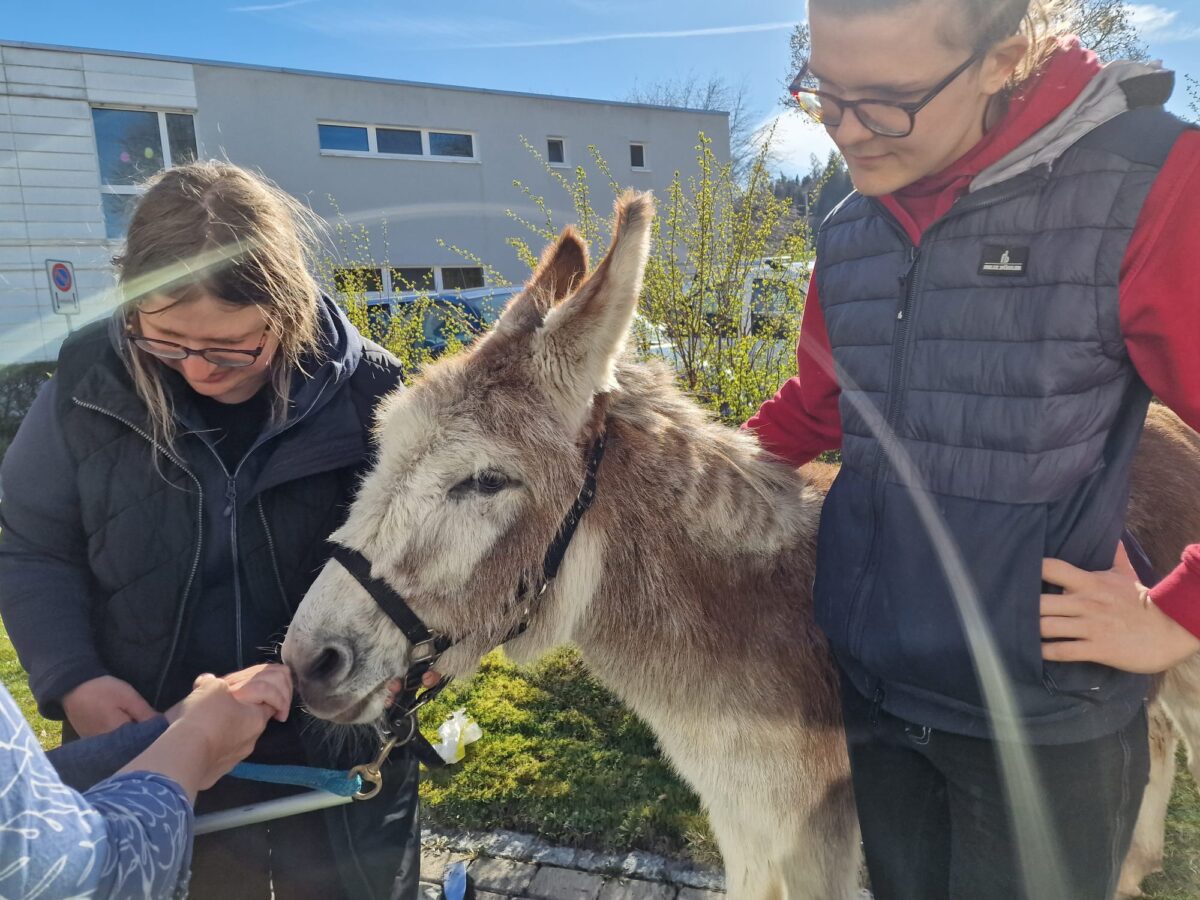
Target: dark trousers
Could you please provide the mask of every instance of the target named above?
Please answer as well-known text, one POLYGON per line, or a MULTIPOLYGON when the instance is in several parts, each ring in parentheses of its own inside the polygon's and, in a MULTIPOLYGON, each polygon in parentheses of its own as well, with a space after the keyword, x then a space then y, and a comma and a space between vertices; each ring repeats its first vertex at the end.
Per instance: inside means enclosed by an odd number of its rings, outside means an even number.
POLYGON ((1027 747, 1034 771, 1021 775, 1043 801, 1049 821, 1051 857, 1058 862, 1062 880, 1057 891, 1039 883, 1027 884, 1018 850, 1017 829, 1033 835, 1027 810, 1012 811, 994 742, 938 731, 896 718, 875 706, 843 679, 843 705, 855 794, 868 870, 875 900, 1110 900, 1130 841, 1150 768, 1145 711, 1116 734, 1081 743, 1027 747))

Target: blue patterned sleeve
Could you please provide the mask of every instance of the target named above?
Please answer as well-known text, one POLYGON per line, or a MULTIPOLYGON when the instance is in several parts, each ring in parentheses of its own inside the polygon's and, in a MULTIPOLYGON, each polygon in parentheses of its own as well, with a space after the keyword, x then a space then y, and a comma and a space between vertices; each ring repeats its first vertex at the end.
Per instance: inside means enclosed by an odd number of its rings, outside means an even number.
POLYGON ((0 896, 7 898, 183 898, 190 868, 193 813, 186 796, 177 783, 163 776, 147 773, 129 773, 109 778, 82 794, 63 784, 7 691, 0 688, 0 896))

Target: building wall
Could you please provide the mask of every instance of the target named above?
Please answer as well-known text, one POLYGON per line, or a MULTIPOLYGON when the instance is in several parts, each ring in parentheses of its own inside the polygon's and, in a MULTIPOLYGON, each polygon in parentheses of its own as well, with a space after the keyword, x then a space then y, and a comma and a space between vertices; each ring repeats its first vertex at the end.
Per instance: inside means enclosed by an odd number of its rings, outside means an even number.
POLYGON ((304 197, 321 216, 335 217, 332 201, 349 222, 368 226, 370 251, 376 261, 401 266, 466 264, 461 256, 438 245, 439 238, 471 252, 515 283, 528 275, 507 240, 524 236, 538 254, 542 240, 506 213, 510 209, 538 225, 545 219, 512 182, 519 180, 548 202, 557 228, 574 221, 570 197, 521 143, 522 136, 544 156, 549 135, 566 139, 566 167, 555 171, 571 180, 577 163, 588 169, 594 207, 601 213, 611 209, 612 191, 591 160, 587 145, 595 145, 620 186, 654 190, 663 197, 676 169, 693 171, 698 132, 704 131, 714 138, 719 156, 728 159, 728 121, 725 115, 582 101, 197 65, 196 81, 200 112, 197 123, 201 152, 262 169, 290 193, 304 197), (317 121, 473 132, 478 162, 433 160, 427 157, 345 156, 319 150, 317 121), (648 172, 630 169, 629 142, 645 142, 648 172))
POLYGON ((438 240, 469 250, 514 283, 527 276, 508 241, 524 237, 537 254, 542 240, 508 215, 508 209, 541 226, 545 219, 512 183, 518 178, 553 209, 555 228, 573 221, 569 196, 520 143, 523 135, 544 155, 548 135, 566 139, 566 166, 554 171, 570 180, 578 163, 589 171, 594 207, 603 211, 612 203, 607 178, 595 171, 587 147, 595 144, 619 184, 664 193, 676 169, 692 172, 698 131, 713 137, 718 156, 728 158, 728 119, 720 114, 472 90, 212 63, 0 43, 0 364, 54 358, 69 329, 106 314, 113 305, 111 259, 121 244, 106 237, 91 107, 109 106, 193 113, 200 158, 222 158, 260 170, 328 219, 335 219, 333 200, 346 220, 367 227, 369 246, 333 239, 327 255, 346 264, 388 263, 394 266, 451 266, 471 264, 438 240), (317 121, 469 131, 474 135, 477 160, 468 162, 388 157, 350 157, 319 150, 317 121), (68 317, 53 312, 45 260, 72 261, 81 300, 81 314, 68 317), (629 141, 645 142, 648 171, 630 169, 629 141))
POLYGON ((120 246, 106 239, 99 189, 100 180, 91 114, 92 105, 139 106, 190 112, 197 106, 191 64, 58 50, 38 49, 0 44, 0 363, 54 358, 69 329, 104 314, 111 308, 111 256, 120 246), (53 313, 45 262, 48 258, 73 262, 81 303, 81 314, 69 318, 53 313))

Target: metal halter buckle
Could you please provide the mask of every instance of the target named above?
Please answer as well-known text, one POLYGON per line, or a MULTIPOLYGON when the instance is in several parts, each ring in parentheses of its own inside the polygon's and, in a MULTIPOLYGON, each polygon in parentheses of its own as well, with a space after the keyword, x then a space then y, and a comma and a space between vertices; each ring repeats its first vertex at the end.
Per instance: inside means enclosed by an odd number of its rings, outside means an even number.
POLYGON ((437 648, 436 643, 437 645, 438 635, 432 635, 431 637, 414 645, 412 651, 410 658, 410 667, 415 666, 432 663, 440 656, 440 652, 437 648))

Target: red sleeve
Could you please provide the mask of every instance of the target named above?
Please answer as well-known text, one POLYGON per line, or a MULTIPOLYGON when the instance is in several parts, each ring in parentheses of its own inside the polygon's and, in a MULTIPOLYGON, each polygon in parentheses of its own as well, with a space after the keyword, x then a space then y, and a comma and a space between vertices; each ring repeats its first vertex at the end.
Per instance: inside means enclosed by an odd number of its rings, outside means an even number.
POLYGON ((756 432, 764 448, 797 466, 805 464, 824 451, 841 448, 842 434, 838 401, 840 390, 834 374, 830 344, 814 280, 810 281, 797 351, 798 375, 785 383, 774 397, 766 402, 744 426, 756 432))
POLYGON ((1192 545, 1185 550, 1181 564, 1170 574, 1151 590, 1153 603, 1194 635, 1200 636, 1200 545, 1192 545))
MULTIPOLYGON (((1125 342, 1135 368, 1156 396, 1192 427, 1200 430, 1200 354, 1195 350, 1200 333, 1200 207, 1200 131, 1187 131, 1180 137, 1160 172, 1144 204, 1122 264, 1120 287, 1120 321, 1125 342)), ((1185 553, 1182 564, 1151 591, 1155 604, 1190 631, 1200 637, 1200 545, 1192 545, 1185 553)))

